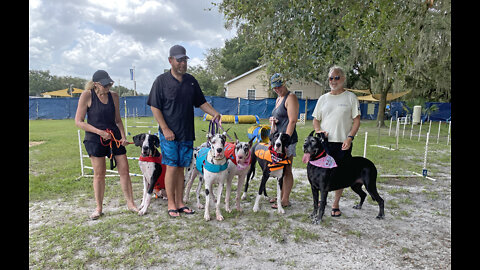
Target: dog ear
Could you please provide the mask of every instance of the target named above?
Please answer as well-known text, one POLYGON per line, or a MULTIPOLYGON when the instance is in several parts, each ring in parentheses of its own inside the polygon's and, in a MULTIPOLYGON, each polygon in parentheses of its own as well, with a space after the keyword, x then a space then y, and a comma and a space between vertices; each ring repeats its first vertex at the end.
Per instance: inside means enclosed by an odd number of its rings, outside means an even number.
POLYGON ((237 132, 234 132, 235 142, 237 144, 240 142, 236 133, 237 132))
POLYGON ((315 131, 314 129, 308 136, 313 136, 315 131))
POLYGON ((149 136, 153 136, 153 140, 154 146, 158 148, 160 146, 160 142, 158 137, 155 135, 151 135, 149 136))
POLYGON ((251 148, 252 148, 253 141, 254 141, 256 137, 252 137, 249 141, 248 144, 250 149, 251 148))
POLYGON ((133 139, 135 146, 141 146, 143 142, 145 137, 145 133, 143 133, 141 134, 135 135, 133 138, 133 139))

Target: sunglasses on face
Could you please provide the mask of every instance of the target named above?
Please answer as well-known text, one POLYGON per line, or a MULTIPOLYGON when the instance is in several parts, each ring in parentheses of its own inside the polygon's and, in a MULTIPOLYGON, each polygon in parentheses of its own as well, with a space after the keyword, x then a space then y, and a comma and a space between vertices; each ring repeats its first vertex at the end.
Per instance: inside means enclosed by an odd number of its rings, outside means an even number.
POLYGON ((188 59, 187 61, 188 58, 184 57, 180 58, 177 59, 176 57, 176 61, 179 63, 183 62, 187 63, 188 59))
POLYGON ((333 81, 334 79, 338 81, 339 79, 340 81, 340 76, 336 76, 334 77, 329 77, 329 81, 333 81))

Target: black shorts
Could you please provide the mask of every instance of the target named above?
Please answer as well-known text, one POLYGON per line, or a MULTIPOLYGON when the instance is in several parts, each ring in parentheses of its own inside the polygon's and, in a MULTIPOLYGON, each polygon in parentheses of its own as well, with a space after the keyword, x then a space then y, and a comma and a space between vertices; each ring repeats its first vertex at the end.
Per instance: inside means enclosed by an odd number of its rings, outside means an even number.
POLYGON ((334 158, 336 163, 339 164, 346 160, 347 159, 352 157, 351 153, 353 146, 353 142, 350 147, 350 148, 346 150, 341 150, 343 142, 328 142, 328 148, 329 152, 328 154, 334 158))
MULTIPOLYGON (((105 156, 110 157, 110 145, 104 146, 98 140, 98 142, 87 140, 88 141, 83 141, 86 150, 89 156, 99 157, 103 157, 105 156)), ((121 155, 126 154, 126 149, 125 147, 121 145, 117 148, 115 143, 112 143, 113 156, 114 155, 121 155)))

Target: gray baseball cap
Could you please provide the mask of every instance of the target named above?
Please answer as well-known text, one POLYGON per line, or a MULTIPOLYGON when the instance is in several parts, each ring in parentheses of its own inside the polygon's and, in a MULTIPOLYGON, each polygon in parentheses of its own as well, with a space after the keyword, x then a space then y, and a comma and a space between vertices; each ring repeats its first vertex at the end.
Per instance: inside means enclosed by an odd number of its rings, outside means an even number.
POLYGON ((186 50, 183 46, 179 45, 175 45, 170 48, 169 55, 170 57, 174 57, 177 59, 179 59, 185 57, 188 59, 190 58, 186 55, 186 50))

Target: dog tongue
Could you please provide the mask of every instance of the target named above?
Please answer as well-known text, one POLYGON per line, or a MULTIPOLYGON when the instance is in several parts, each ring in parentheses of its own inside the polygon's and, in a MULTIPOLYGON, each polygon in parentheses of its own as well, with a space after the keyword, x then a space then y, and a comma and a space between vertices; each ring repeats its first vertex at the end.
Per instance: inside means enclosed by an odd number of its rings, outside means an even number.
POLYGON ((310 153, 304 153, 303 157, 302 158, 302 162, 306 164, 309 162, 310 158, 310 153))

